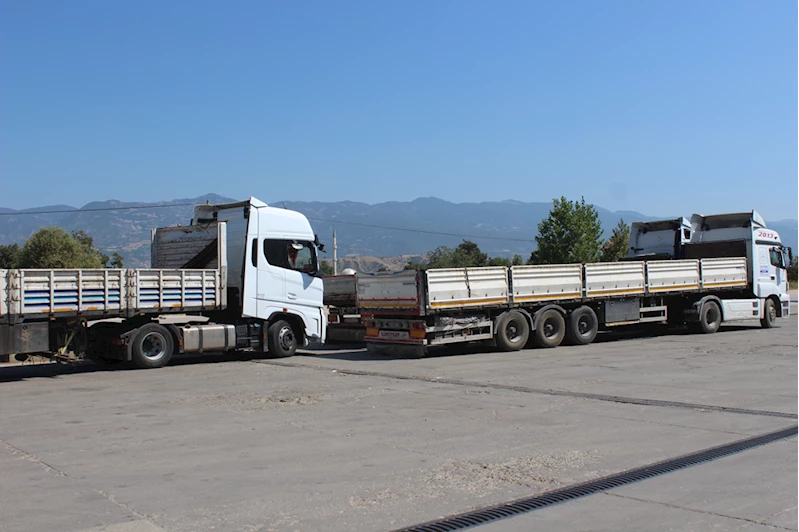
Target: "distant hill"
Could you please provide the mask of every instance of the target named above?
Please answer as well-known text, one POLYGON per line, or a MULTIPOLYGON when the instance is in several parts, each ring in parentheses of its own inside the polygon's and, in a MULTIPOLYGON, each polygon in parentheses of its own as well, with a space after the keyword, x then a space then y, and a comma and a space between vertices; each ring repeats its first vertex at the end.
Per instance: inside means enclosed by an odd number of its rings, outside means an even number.
MULTIPOLYGON (((410 202, 388 202, 372 205, 355 202, 276 202, 272 205, 300 211, 310 218, 313 227, 327 247, 326 259, 332 258, 332 237, 334 226, 337 233, 339 258, 348 260, 339 264, 359 266, 360 271, 398 264, 405 260, 402 256, 420 255, 440 245, 455 247, 465 238, 473 239, 488 255, 509 257, 518 253, 526 259, 534 248, 538 222, 547 216, 552 204, 548 202, 527 203, 516 201, 470 203, 452 203, 436 198, 420 198, 410 202), (392 230, 388 228, 412 229, 424 232, 392 230)), ((0 208, 0 213, 21 213, 0 216, 0 244, 21 243, 40 227, 50 225, 60 226, 70 231, 81 229, 94 237, 96 245, 107 253, 116 251, 124 257, 126 266, 149 267, 150 249, 150 233, 153 228, 188 223, 192 217, 193 205, 203 203, 224 203, 236 200, 213 194, 198 197, 151 203, 131 203, 112 200, 87 204, 80 209, 62 205, 16 211, 8 208, 0 208), (22 214, 34 211, 63 211, 56 214, 22 214), (122 207, 126 209, 81 212, 88 209, 110 209, 122 207), (129 207, 160 206, 156 208, 137 210, 129 207)), ((633 211, 612 211, 596 206, 607 237, 621 217, 627 222, 652 220, 657 218, 633 211)), ((797 250, 797 220, 766 222, 781 234, 785 243, 797 250)))

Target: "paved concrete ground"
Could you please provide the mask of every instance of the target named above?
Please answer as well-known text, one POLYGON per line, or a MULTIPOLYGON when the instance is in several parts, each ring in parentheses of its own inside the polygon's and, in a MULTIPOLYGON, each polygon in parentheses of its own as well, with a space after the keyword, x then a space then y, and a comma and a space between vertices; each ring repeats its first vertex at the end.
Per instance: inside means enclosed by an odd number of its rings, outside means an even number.
MULTIPOLYGON (((250 359, 246 354, 180 358, 161 370, 103 370, 91 365, 64 368, 54 365, 0 368, 0 529, 7 531, 98 531, 123 532, 231 530, 253 531, 348 531, 389 530, 583 481, 796 424, 796 418, 672 406, 652 406, 613 401, 610 396, 797 414, 797 319, 792 317, 773 330, 760 330, 755 324, 723 328, 717 335, 699 336, 676 333, 651 337, 618 334, 589 346, 509 353, 446 351, 419 361, 373 357, 361 350, 329 349, 278 360, 250 359)), ((797 444, 791 438, 670 474, 480 527, 485 530, 797 530, 797 444)))

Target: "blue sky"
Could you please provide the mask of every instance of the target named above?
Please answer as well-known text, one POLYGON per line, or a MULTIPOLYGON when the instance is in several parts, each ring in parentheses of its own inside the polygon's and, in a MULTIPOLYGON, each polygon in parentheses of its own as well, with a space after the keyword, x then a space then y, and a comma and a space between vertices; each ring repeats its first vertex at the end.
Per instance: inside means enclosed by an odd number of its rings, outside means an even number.
POLYGON ((80 205, 97 200, 149 201, 190 197, 212 192, 236 198, 255 196, 265 200, 361 201, 371 203, 433 195, 457 203, 496 200, 547 201, 565 194, 614 210, 626 209, 664 216, 757 209, 769 219, 797 218, 797 2, 788 1, 570 0, 558 2, 514 1, 219 1, 61 2, 3 0, 0 11, 0 206, 20 208, 54 204, 80 205))

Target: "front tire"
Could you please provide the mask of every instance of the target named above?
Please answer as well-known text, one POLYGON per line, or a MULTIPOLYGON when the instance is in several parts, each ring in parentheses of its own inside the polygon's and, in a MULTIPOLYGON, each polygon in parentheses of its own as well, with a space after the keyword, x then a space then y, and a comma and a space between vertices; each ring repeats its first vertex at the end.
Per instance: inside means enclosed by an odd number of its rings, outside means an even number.
POLYGON ((777 317, 777 309, 773 299, 770 298, 765 301, 764 308, 764 313, 763 317, 760 321, 762 328, 772 328, 775 326, 777 317))
POLYGON ((171 334, 166 327, 159 324, 151 323, 140 327, 133 341, 132 348, 132 358, 137 367, 144 369, 149 369, 162 367, 168 363, 173 353, 174 347, 174 342, 171 334))
POLYGON ((269 327, 268 332, 268 351, 274 356, 282 358, 286 357, 290 357, 294 355, 298 346, 298 341, 294 330, 290 324, 283 320, 278 320, 269 327))

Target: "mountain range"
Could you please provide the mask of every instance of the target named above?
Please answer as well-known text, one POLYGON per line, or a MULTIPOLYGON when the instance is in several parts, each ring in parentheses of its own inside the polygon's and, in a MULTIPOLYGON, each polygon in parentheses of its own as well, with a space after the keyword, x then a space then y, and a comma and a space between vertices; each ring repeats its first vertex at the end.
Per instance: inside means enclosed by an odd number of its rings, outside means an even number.
MULTIPOLYGON (((355 202, 314 202, 278 201, 269 205, 296 210, 306 215, 323 243, 327 244, 325 258, 332 258, 332 239, 334 228, 337 235, 338 257, 347 259, 344 263, 381 264, 381 260, 362 261, 361 257, 396 257, 402 255, 420 255, 441 245, 455 247, 464 239, 474 240, 489 256, 511 256, 518 253, 526 259, 534 248, 538 223, 548 215, 552 202, 527 203, 511 200, 501 202, 453 203, 437 198, 427 197, 408 202, 391 201, 372 205, 355 202)), ((150 256, 150 233, 153 228, 189 223, 193 212, 193 205, 203 203, 229 203, 237 200, 214 194, 153 203, 134 203, 111 200, 86 204, 80 209, 63 205, 46 206, 18 211, 0 207, 0 244, 22 243, 41 226, 56 225, 71 231, 82 229, 94 238, 96 246, 107 253, 120 252, 127 267, 148 267, 150 256)), ((665 218, 649 216, 635 211, 612 211, 596 206, 606 238, 621 218, 627 223, 665 218)), ((767 225, 781 234, 784 243, 797 249, 797 220, 767 221, 767 225)))

